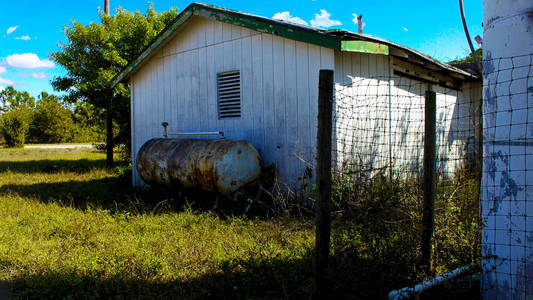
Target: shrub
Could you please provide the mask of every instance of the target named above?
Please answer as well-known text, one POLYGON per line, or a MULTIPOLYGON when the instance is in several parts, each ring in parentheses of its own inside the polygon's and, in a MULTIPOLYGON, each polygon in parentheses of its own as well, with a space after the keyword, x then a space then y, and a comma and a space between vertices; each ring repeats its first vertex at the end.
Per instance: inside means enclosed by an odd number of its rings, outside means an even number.
POLYGON ((18 108, 5 113, 0 117, 0 133, 3 137, 7 146, 10 147, 23 147, 27 136, 31 120, 31 109, 26 106, 22 106, 18 108))
POLYGON ((94 106, 86 102, 80 101, 75 103, 74 104, 74 112, 73 117, 75 125, 74 127, 73 142, 100 142, 105 140, 105 115, 94 106))
POLYGON ((30 134, 32 138, 39 142, 50 142, 52 143, 72 141, 74 124, 72 118, 72 112, 62 104, 58 98, 52 95, 48 95, 43 92, 41 100, 37 104, 33 117, 30 134))

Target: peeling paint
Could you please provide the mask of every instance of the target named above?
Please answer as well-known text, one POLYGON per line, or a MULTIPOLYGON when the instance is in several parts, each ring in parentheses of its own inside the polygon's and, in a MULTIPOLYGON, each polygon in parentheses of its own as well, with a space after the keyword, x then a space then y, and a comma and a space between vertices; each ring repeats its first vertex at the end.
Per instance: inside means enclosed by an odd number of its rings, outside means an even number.
POLYGON ((489 159, 485 159, 486 169, 491 181, 496 182, 496 175, 499 171, 499 180, 498 187, 499 187, 497 195, 493 195, 491 196, 493 206, 490 212, 493 213, 498 213, 501 203, 505 200, 509 198, 516 200, 516 197, 519 191, 523 191, 523 188, 518 185, 514 179, 510 176, 508 171, 509 167, 509 155, 503 155, 502 151, 497 152, 493 152, 489 157, 489 159), (500 171, 497 166, 498 161, 503 164, 503 170, 500 171))
POLYGON ((533 2, 529 0, 509 0, 495 1, 485 0, 484 4, 483 93, 483 142, 482 209, 482 219, 484 223, 482 239, 483 270, 482 285, 482 299, 533 299, 533 226, 530 206, 533 200, 528 190, 533 176, 531 149, 533 142, 530 138, 530 115, 532 86, 531 59, 531 46, 533 42, 531 16, 533 16, 533 2), (494 260, 485 258, 491 255, 496 255, 494 260))
POLYGON ((495 70, 494 64, 493 62, 492 55, 491 51, 485 51, 484 55, 485 57, 483 61, 483 73, 485 77, 490 74, 492 74, 495 70))
POLYGON ((518 191, 522 191, 523 189, 517 185, 515 180, 509 176, 508 172, 506 171, 502 171, 501 173, 500 184, 500 196, 496 197, 495 201, 496 200, 503 200, 510 197, 515 200, 517 195, 518 191))

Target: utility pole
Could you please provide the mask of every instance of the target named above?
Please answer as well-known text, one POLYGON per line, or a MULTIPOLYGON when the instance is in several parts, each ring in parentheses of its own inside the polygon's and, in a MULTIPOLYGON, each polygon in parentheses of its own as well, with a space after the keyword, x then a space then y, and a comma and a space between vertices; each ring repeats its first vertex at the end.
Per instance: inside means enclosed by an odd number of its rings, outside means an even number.
MULTIPOLYGON (((113 130, 112 109, 112 91, 110 94, 105 96, 110 98, 107 99, 106 130, 107 137, 106 139, 107 147, 106 160, 106 164, 108 167, 112 167, 114 163, 113 156, 113 130)), ((110 16, 109 9, 109 0, 104 0, 104 11, 106 16, 110 16)))

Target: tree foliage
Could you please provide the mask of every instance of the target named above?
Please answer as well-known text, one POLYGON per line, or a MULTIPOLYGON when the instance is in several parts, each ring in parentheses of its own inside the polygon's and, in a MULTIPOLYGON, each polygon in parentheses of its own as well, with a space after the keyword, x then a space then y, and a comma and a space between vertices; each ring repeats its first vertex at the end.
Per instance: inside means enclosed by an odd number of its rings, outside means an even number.
POLYGON ((104 124, 101 112, 88 102, 79 101, 73 104, 67 102, 61 97, 43 92, 38 96, 36 100, 25 91, 18 91, 11 87, 7 87, 0 95, 0 109, 0 143, 4 143, 10 147, 22 147, 25 142, 49 143, 70 142, 100 142, 104 140, 104 124))
POLYGON ((5 142, 8 147, 23 147, 27 136, 31 120, 31 109, 27 105, 23 105, 4 113, 0 117, 0 134, 4 139, 5 142))
POLYGON ((104 115, 101 110, 98 109, 93 105, 85 101, 79 101, 74 104, 73 122, 74 120, 73 141, 80 142, 88 142, 103 141, 105 137, 103 128, 105 128, 104 115))
POLYGON ((52 59, 67 70, 66 75, 53 79, 52 84, 55 90, 67 93, 65 99, 73 104, 80 101, 89 103, 99 110, 105 109, 109 100, 112 99, 113 106, 112 110, 116 113, 113 117, 119 128, 118 137, 119 142, 127 142, 129 138, 129 88, 123 84, 117 85, 114 89, 111 87, 112 79, 130 62, 136 58, 159 32, 172 22, 177 15, 177 10, 173 8, 168 11, 157 13, 151 4, 146 13, 142 14, 138 11, 132 13, 120 8, 116 10, 114 15, 107 17, 101 9, 99 13, 103 23, 99 24, 92 22, 86 26, 74 20, 70 26, 63 27, 68 43, 60 43, 60 50, 51 54, 52 59))
MULTIPOLYGON (((449 62, 452 63, 458 63, 475 62, 475 60, 471 52, 466 57, 460 58, 449 62)), ((476 56, 477 56, 479 61, 481 62, 482 60, 482 48, 478 48, 475 52, 476 56)))
POLYGON ((54 95, 50 95, 43 91, 40 96, 34 111, 30 131, 31 136, 38 142, 46 143, 47 142, 55 143, 72 141, 73 131, 74 125, 72 117, 73 113, 62 103, 62 99, 54 95))
POLYGON ((16 109, 23 106, 27 106, 32 109, 35 105, 35 98, 30 96, 30 95, 27 91, 23 91, 23 92, 15 90, 12 86, 9 86, 0 92, 0 113, 5 112, 16 109))

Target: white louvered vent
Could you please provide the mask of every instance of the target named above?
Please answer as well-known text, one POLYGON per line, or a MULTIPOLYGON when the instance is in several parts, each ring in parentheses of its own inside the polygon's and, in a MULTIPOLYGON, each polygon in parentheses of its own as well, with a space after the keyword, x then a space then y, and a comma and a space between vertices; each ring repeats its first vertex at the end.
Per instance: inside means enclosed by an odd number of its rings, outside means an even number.
POLYGON ((241 117, 241 101, 240 78, 240 71, 231 71, 217 74, 218 96, 218 112, 219 118, 236 118, 241 117))

